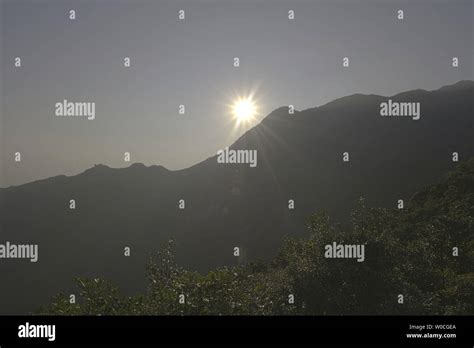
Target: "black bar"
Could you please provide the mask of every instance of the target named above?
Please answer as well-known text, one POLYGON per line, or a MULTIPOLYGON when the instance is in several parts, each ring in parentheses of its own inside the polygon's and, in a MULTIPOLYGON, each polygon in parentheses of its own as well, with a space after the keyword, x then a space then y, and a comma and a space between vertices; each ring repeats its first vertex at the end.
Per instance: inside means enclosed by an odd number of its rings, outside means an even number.
POLYGON ((161 317, 156 316, 142 317, 100 317, 20 316, 2 316, 0 320, 0 348, 6 348, 14 346, 35 345, 39 343, 52 346, 73 344, 86 345, 94 344, 107 345, 125 345, 134 346, 148 344, 226 344, 233 343, 246 344, 250 343, 259 344, 340 344, 347 345, 362 344, 393 345, 460 346, 472 347, 474 340, 474 321, 472 316, 351 316, 271 317, 161 317), (49 342, 47 338, 18 338, 19 326, 28 323, 38 325, 55 325, 55 342, 49 342), (419 338, 407 337, 407 334, 455 334, 457 337, 427 338, 419 338), (420 329, 410 329, 410 325, 420 327, 420 329))

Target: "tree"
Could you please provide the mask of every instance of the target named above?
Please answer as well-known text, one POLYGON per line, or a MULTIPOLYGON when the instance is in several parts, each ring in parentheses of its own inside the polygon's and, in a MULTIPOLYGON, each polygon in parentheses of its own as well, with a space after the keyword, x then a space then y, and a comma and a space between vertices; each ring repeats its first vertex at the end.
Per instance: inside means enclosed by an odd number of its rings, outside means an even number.
POLYGON ((80 302, 73 304, 62 294, 55 297, 50 305, 39 310, 39 314, 85 315, 224 315, 357 314, 446 314, 473 314, 474 308, 474 159, 460 165, 438 184, 426 188, 413 196, 404 209, 369 208, 362 197, 352 215, 352 227, 348 229, 332 223, 325 213, 316 213, 308 218, 308 233, 305 238, 285 240, 279 254, 270 262, 254 262, 244 265, 216 269, 205 275, 185 270, 177 265, 174 259, 173 242, 169 242, 147 265, 148 287, 144 294, 130 297, 121 296, 118 288, 101 279, 77 279, 80 292, 80 302), (364 245, 365 257, 363 262, 345 258, 339 259, 325 258, 325 246, 334 243, 364 245))

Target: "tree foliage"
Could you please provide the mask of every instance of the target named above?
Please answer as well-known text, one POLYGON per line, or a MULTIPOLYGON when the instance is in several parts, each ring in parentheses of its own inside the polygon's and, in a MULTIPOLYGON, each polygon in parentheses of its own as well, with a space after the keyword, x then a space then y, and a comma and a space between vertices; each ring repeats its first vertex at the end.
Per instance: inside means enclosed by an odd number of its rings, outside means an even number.
POLYGON ((461 164, 437 185, 430 186, 413 196, 404 209, 368 208, 364 199, 360 199, 358 206, 352 214, 352 226, 349 230, 332 223, 325 213, 316 213, 308 218, 308 234, 305 238, 285 240, 279 254, 269 262, 252 262, 245 265, 216 269, 205 275, 183 269, 175 263, 172 240, 147 264, 148 286, 143 294, 129 297, 121 295, 118 288, 101 279, 76 279, 81 294, 78 303, 72 304, 66 296, 61 294, 54 298, 51 304, 39 310, 38 314, 89 315, 254 315, 397 314, 473 314, 474 308, 474 159, 461 164), (325 259, 324 246, 334 242, 345 244, 365 244, 365 259, 362 263, 352 259, 325 259), (403 295, 403 305, 398 300, 398 295, 403 295), (289 299, 290 295, 294 296, 294 304, 289 299), (454 247, 459 251, 456 257, 454 247))

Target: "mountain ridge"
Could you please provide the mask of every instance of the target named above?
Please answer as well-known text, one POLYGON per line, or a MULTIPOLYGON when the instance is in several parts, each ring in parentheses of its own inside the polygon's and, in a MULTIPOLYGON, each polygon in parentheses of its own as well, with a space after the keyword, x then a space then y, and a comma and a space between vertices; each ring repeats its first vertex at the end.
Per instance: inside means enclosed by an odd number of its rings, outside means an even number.
POLYGON ((325 211, 335 220, 345 224, 350 223, 350 213, 359 197, 364 196, 368 204, 393 208, 399 199, 407 199, 421 188, 438 180, 456 164, 452 159, 452 152, 459 152, 460 162, 474 156, 472 115, 474 91, 470 82, 454 88, 415 94, 422 105, 422 117, 416 121, 409 118, 388 118, 380 116, 380 102, 388 97, 357 97, 332 106, 304 110, 284 118, 285 107, 280 108, 278 117, 270 118, 249 130, 232 144, 232 148, 258 150, 258 166, 253 168, 246 164, 218 164, 214 155, 187 169, 172 171, 160 166, 147 166, 135 163, 128 167, 115 169, 104 165, 95 166, 75 176, 60 176, 0 190, 1 215, 0 226, 2 239, 14 242, 37 243, 40 251, 38 264, 28 264, 15 261, 0 262, 0 273, 4 275, 0 312, 16 314, 30 310, 60 291, 74 291, 73 276, 104 277, 119 284, 128 294, 142 290, 144 269, 148 257, 170 238, 175 241, 177 262, 201 273, 213 268, 273 257, 284 237, 295 237, 306 234, 304 218, 317 211, 325 211), (123 253, 124 247, 131 247, 131 257, 125 257, 123 253), (233 250, 239 246, 242 255, 235 257, 233 250), (343 153, 351 154, 348 162, 343 162, 343 153), (70 209, 70 199, 75 199, 75 209, 70 209), (294 209, 289 209, 289 200, 294 201, 294 209), (8 301, 13 295, 22 301, 8 301))
MULTIPOLYGON (((421 89, 415 89, 395 94, 391 96, 385 96, 374 94, 370 94, 356 93, 337 98, 319 106, 309 108, 302 110, 295 110, 293 117, 309 112, 313 112, 319 109, 334 108, 340 107, 348 103, 352 103, 357 99, 358 102, 363 102, 370 99, 375 100, 381 100, 392 99, 397 100, 414 94, 427 93, 441 91, 455 91, 461 89, 470 89, 474 88, 474 80, 461 80, 452 84, 445 85, 439 88, 431 90, 421 89)), ((69 178, 89 172, 94 169, 98 169, 105 170, 105 167, 111 170, 122 170, 142 165, 141 166, 151 169, 161 168, 169 172, 178 172, 195 167, 208 160, 216 157, 216 155, 212 155, 188 167, 176 170, 172 170, 158 164, 146 165, 141 162, 135 162, 126 167, 111 167, 105 164, 101 163, 88 168, 79 173, 71 175, 58 174, 47 178, 40 179, 17 185, 13 185, 5 187, 0 187, 1 190, 17 187, 56 178, 61 179, 64 177, 69 178)), ((265 122, 265 124, 274 118, 281 118, 288 115, 288 106, 280 106, 272 111, 259 122, 236 139, 232 144, 228 145, 230 148, 249 132, 265 122)))

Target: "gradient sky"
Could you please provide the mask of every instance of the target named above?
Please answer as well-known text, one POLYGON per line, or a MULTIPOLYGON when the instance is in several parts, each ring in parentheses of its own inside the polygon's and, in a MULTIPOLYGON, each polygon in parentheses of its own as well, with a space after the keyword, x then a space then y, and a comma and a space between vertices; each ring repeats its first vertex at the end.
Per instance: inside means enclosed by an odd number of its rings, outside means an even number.
POLYGON ((201 0, 133 1, 43 1, 1 0, 0 52, 1 140, 3 159, 0 171, 0 187, 15 185, 60 174, 74 175, 98 163, 120 168, 131 164, 123 161, 123 152, 131 152, 133 162, 162 165, 173 170, 188 167, 215 154, 217 150, 231 144, 245 129, 235 129, 228 107, 235 97, 256 90, 260 113, 259 119, 280 106, 292 104, 299 110, 320 105, 342 96, 355 93, 391 95, 407 90, 421 88, 430 90, 465 79, 473 79, 473 1, 356 1, 201 0), (54 104, 63 100, 96 102, 96 119, 54 117, 54 104), (460 58, 460 67, 455 69, 450 66, 453 55, 460 58), (178 21, 176 12, 181 9, 186 10, 186 20, 178 21), (128 55, 133 67, 124 69, 122 59, 128 55), (14 68, 13 59, 18 56, 22 58, 22 68, 14 68), (71 22, 67 16, 70 9, 76 10, 77 19, 71 22), (290 22, 286 16, 289 9, 295 10, 296 19, 290 22), (13 162, 13 153, 22 152, 22 163, 13 162), (405 10, 405 20, 396 20, 397 9, 405 10), (342 68, 342 59, 347 55, 350 59, 350 68, 342 68), (233 68, 233 57, 241 58, 241 68, 233 68), (186 105, 186 115, 178 115, 179 104, 186 105))

